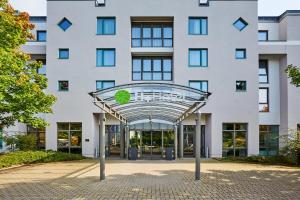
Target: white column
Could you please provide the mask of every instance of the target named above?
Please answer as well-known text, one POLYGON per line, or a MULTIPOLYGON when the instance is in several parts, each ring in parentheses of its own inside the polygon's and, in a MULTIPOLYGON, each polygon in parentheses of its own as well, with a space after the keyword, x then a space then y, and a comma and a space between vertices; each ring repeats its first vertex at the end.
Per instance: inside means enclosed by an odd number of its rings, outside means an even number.
POLYGON ((105 121, 106 121, 105 117, 105 113, 100 113, 100 117, 99 121, 100 127, 99 147, 100 155, 100 181, 105 180, 105 121))
POLYGON ((200 162, 201 144, 201 113, 196 113, 196 127, 195 144, 195 181, 200 180, 200 162))
POLYGON ((174 159, 176 160, 177 159, 178 151, 178 138, 177 140, 178 136, 178 129, 176 124, 174 127, 174 159))
POLYGON ((182 160, 183 156, 183 149, 184 151, 183 147, 184 149, 183 144, 184 137, 183 130, 183 126, 182 122, 180 122, 179 127, 179 156, 182 160))

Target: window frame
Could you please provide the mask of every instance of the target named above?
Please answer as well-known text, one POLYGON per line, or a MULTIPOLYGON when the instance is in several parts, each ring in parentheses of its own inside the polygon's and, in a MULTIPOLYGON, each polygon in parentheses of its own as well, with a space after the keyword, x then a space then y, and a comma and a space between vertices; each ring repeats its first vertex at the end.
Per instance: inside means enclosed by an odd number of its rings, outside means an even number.
POLYGON ((247 92, 247 81, 245 80, 237 80, 236 83, 236 92, 247 92), (245 84, 245 88, 246 86, 245 90, 239 90, 237 87, 238 82, 244 82, 245 84))
POLYGON ((207 91, 200 89, 199 90, 206 92, 210 91, 209 90, 209 85, 208 80, 189 80, 189 86, 189 87, 193 88, 190 86, 191 83, 200 83, 200 87, 202 88, 203 83, 206 82, 207 86, 207 91))
POLYGON ((260 74, 260 70, 259 71, 259 84, 269 84, 269 61, 266 59, 262 60, 259 60, 259 69, 264 69, 263 68, 266 70, 266 74, 260 74), (263 76, 267 78, 267 81, 265 82, 261 82, 260 79, 261 76, 263 76), (263 62, 265 62, 265 66, 262 65, 263 62))
POLYGON ((201 7, 205 7, 209 6, 209 1, 211 0, 207 0, 207 2, 205 3, 201 3, 201 0, 199 0, 199 6, 201 7))
POLYGON ((236 48, 235 53, 235 59, 239 60, 243 60, 247 59, 247 50, 244 48, 236 48), (237 57, 237 53, 240 51, 242 51, 244 55, 244 57, 237 57))
POLYGON ((98 16, 96 22, 97 20, 97 26, 96 35, 116 35, 116 17, 106 17, 98 16), (114 20, 114 32, 112 33, 105 33, 104 30, 104 24, 103 22, 106 20, 114 20), (102 28, 102 33, 99 33, 98 31, 98 27, 101 23, 101 21, 99 24, 98 20, 102 20, 102 25, 101 24, 102 28))
POLYGON ((70 89, 70 85, 68 80, 58 80, 58 91, 61 92, 68 92, 70 89), (61 90, 60 85, 61 82, 67 82, 68 86, 69 87, 65 90, 61 90))
POLYGON ((208 35, 208 17, 202 17, 190 16, 188 20, 188 35, 208 35), (191 26, 191 20, 199 20, 200 22, 200 30, 199 34, 195 33, 191 33, 190 24, 191 26), (202 20, 206 20, 206 32, 207 33, 203 34, 202 25, 202 20))
MULTIPOLYGON (((228 150, 232 149, 233 151, 233 157, 237 157, 236 154, 236 150, 239 149, 244 149, 246 152, 245 158, 246 157, 248 156, 248 135, 249 127, 248 123, 244 123, 240 122, 238 123, 234 123, 228 122, 230 123, 222 123, 222 157, 224 157, 224 150, 228 150), (236 134, 240 132, 245 132, 245 137, 246 143, 245 142, 245 147, 246 148, 236 147, 236 134), (224 132, 227 132, 232 134, 233 141, 233 145, 232 148, 224 148, 224 132), (224 125, 233 125, 233 130, 226 129, 225 130, 224 125), (237 129, 238 124, 239 125, 243 125, 247 128, 243 129, 237 129)), ((242 156, 238 156, 240 157, 242 156)))
POLYGON ((47 40, 47 31, 45 30, 37 30, 36 33, 36 41, 39 42, 46 42, 47 40), (40 35, 38 34, 43 33, 45 34, 45 40, 40 40, 40 35))
POLYGON ((97 48, 96 51, 96 67, 116 67, 116 49, 114 48, 97 48), (111 65, 104 65, 104 52, 106 51, 113 51, 114 53, 114 57, 113 64, 111 65), (102 51, 102 59, 103 57, 101 64, 102 65, 98 65, 98 51, 102 51))
POLYGON ((279 153, 279 135, 280 137, 279 130, 279 125, 261 125, 260 123, 259 128, 259 152, 260 156, 261 154, 262 148, 266 149, 267 153, 267 155, 261 155, 263 156, 274 156, 270 154, 270 150, 271 151, 273 146, 271 144, 270 145, 272 137, 271 139, 272 134, 276 131, 272 131, 276 128, 277 129, 276 133, 278 137, 276 143, 276 148, 277 156, 279 153), (263 133, 267 135, 267 142, 266 146, 261 146, 261 137, 263 133), (267 128, 268 129, 264 130, 261 129, 263 126, 267 128))
POLYGON ((260 96, 259 99, 259 106, 262 105, 267 105, 268 106, 268 110, 266 111, 261 111, 259 108, 259 112, 262 113, 269 113, 270 111, 270 107, 269 92, 269 88, 267 87, 259 87, 259 92, 260 94, 260 90, 266 90, 267 92, 267 102, 261 102, 260 100, 260 96))
POLYGON ((62 149, 68 149, 68 153, 71 153, 71 150, 74 149, 80 149, 82 152, 83 140, 83 123, 81 122, 58 122, 56 123, 57 129, 57 149, 58 151, 62 149), (71 132, 81 132, 81 142, 80 146, 72 146, 71 137, 71 132), (59 132, 68 132, 68 146, 64 147, 60 147, 59 144, 59 132), (81 130, 71 129, 71 125, 75 125, 73 124, 81 125, 81 130), (61 129, 59 129, 59 125, 62 124, 68 124, 68 128, 67 130, 61 129))
POLYGON ((131 25, 131 47, 134 48, 173 48, 174 46, 174 28, 172 23, 166 23, 168 22, 162 23, 142 23, 132 22, 131 25), (146 28, 150 28, 151 30, 151 35, 148 39, 148 37, 144 38, 143 35, 143 29, 146 28), (172 28, 172 37, 165 37, 164 30, 164 28, 172 28), (139 28, 140 30, 140 37, 138 38, 133 38, 133 28, 139 28), (153 29, 156 28, 160 28, 161 30, 161 36, 160 38, 156 37, 154 37, 154 33, 153 29), (153 46, 154 40, 160 40, 162 41, 162 45, 160 46, 153 46), (150 46, 144 46, 142 41, 146 39, 147 40, 150 40, 150 46), (172 40, 172 45, 170 46, 166 46, 165 44, 165 40, 172 40), (134 46, 133 44, 133 40, 138 40, 140 41, 140 45, 138 46, 134 46))
POLYGON ((113 88, 114 86, 115 88, 115 80, 96 80, 96 90, 99 90, 108 89, 103 87, 103 83, 109 83, 109 82, 114 84, 113 88), (97 83, 101 83, 101 88, 99 88, 97 87, 97 83))
POLYGON ((63 17, 57 24, 59 28, 65 32, 73 25, 71 21, 65 17, 63 17), (62 21, 67 21, 69 24, 69 26, 65 29, 60 25, 64 22, 62 21))
POLYGON ((36 136, 36 145, 38 149, 45 149, 46 143, 46 127, 40 128, 35 128, 29 125, 27 125, 27 129, 26 133, 27 135, 34 134, 32 135, 36 136), (44 143, 41 142, 41 134, 44 134, 44 143))
POLYGON ((258 41, 262 42, 265 41, 269 41, 269 31, 267 30, 260 30, 259 29, 258 34, 262 33, 266 33, 266 40, 260 40, 259 35, 258 36, 258 41))
POLYGON ((197 67, 204 68, 208 67, 209 63, 208 65, 208 48, 189 48, 188 53, 188 66, 191 67, 197 67), (190 52, 192 51, 199 51, 200 53, 200 65, 191 65, 190 52), (206 51, 206 65, 203 65, 202 62, 202 51, 206 51))
POLYGON ((173 81, 173 67, 174 69, 173 62, 173 57, 165 56, 151 57, 150 55, 149 57, 143 56, 133 56, 132 59, 132 81, 173 81), (134 60, 141 60, 141 71, 134 71, 133 66, 134 68, 133 64, 134 60), (171 71, 164 71, 163 69, 164 65, 163 64, 164 60, 171 60, 171 71), (151 71, 145 71, 144 70, 144 60, 151 60, 151 71), (154 60, 160 60, 161 62, 161 71, 155 71, 154 68, 154 60), (162 77, 162 79, 160 80, 154 80, 153 76, 154 74, 155 73, 161 73, 162 77), (151 79, 149 80, 144 80, 143 75, 145 72, 147 73, 151 73, 151 79), (171 79, 169 80, 164 80, 164 73, 170 73, 171 75, 171 79), (140 73, 141 77, 141 79, 139 80, 134 80, 134 73, 140 73))
POLYGON ((58 57, 58 59, 62 60, 66 60, 70 58, 70 53, 69 48, 59 48, 58 57), (61 57, 61 52, 63 52, 64 51, 68 52, 68 56, 66 57, 61 57))
POLYGON ((242 31, 245 29, 246 29, 246 27, 250 24, 248 22, 241 17, 239 17, 233 24, 234 27, 241 32, 242 31), (241 29, 239 29, 236 25, 238 21, 241 21, 245 26, 241 29))

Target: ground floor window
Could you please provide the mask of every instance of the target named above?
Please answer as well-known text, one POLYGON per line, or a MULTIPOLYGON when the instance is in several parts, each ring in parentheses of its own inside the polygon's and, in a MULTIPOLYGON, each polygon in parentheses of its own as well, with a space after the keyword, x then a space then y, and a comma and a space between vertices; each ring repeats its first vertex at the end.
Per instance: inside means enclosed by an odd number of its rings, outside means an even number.
POLYGON ((32 135, 36 136, 37 141, 36 142, 37 148, 40 149, 45 149, 45 128, 35 128, 31 126, 28 125, 27 128, 27 133, 28 135, 32 134, 32 135))
POLYGON ((82 151, 82 123, 57 123, 58 133, 57 131, 58 143, 58 150, 60 151, 72 153, 81 153, 82 151))
POLYGON ((106 125, 106 132, 105 136, 106 144, 106 156, 116 156, 114 155, 120 156, 120 138, 121 140, 120 131, 120 126, 118 125, 106 125))
POLYGON ((238 157, 247 156, 247 124, 245 123, 224 123, 223 126, 223 157, 229 157, 233 156, 234 157, 238 157))
POLYGON ((279 148, 279 126, 277 125, 260 125, 259 128, 259 149, 260 155, 265 156, 273 156, 278 154, 279 148))
POLYGON ((0 150, 3 149, 3 128, 0 127, 0 150))
POLYGON ((196 126, 194 125, 184 125, 183 130, 184 128, 183 133, 184 137, 183 142, 183 146, 184 150, 183 152, 185 157, 193 157, 194 155, 194 139, 196 130, 196 126))

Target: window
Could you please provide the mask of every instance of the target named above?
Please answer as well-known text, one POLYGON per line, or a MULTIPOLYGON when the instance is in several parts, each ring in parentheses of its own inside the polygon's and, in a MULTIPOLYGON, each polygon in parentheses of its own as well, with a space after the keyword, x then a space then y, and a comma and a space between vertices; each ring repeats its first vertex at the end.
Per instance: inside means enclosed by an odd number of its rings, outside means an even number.
POLYGON ((69 91, 69 82, 67 81, 58 81, 58 90, 61 91, 69 91))
POLYGON ((172 24, 161 24, 157 23, 151 24, 146 23, 140 24, 134 23, 132 26, 132 47, 173 47, 173 29, 172 24))
POLYGON ((116 156, 120 156, 121 149, 120 147, 121 139, 121 135, 120 126, 118 125, 106 125, 105 128, 105 136, 106 140, 105 143, 106 155, 107 157, 116 156))
POLYGON ((99 90, 110 88, 115 86, 115 81, 96 81, 96 89, 99 90))
POLYGON ((259 63, 259 83, 263 84, 267 84, 269 82, 268 65, 268 60, 260 60, 259 63))
POLYGON ((81 153, 82 139, 82 123, 57 123, 57 137, 58 141, 57 142, 58 150, 61 151, 71 153, 81 153))
POLYGON ((95 3, 96 7, 99 7, 102 6, 100 7, 105 6, 105 0, 96 0, 95 3))
POLYGON ((28 125, 27 128, 27 133, 28 135, 32 135, 36 136, 36 145, 38 149, 45 149, 45 128, 35 128, 31 126, 28 125))
POLYGON ((46 40, 46 31, 37 31, 37 41, 41 42, 45 42, 46 40))
POLYGON ((69 49, 59 49, 59 59, 69 59, 69 49))
POLYGON ((132 79, 134 81, 142 81, 140 80, 147 81, 171 81, 172 79, 172 65, 173 65, 171 57, 133 57, 132 64, 132 72, 133 70, 132 79))
POLYGON ((3 149, 3 129, 4 128, 0 127, 0 150, 3 149))
POLYGON ((72 24, 67 18, 63 18, 58 24, 59 27, 64 31, 66 31, 72 24))
POLYGON ((96 57, 97 55, 96 66, 99 67, 111 67, 115 66, 115 49, 97 49, 97 53, 96 57))
POLYGON ((199 0, 199 5, 202 6, 208 6, 209 4, 209 0, 199 0))
POLYGON ((268 31, 266 30, 259 30, 258 35, 258 40, 261 41, 268 41, 268 31))
POLYGON ((37 70, 37 73, 42 75, 46 76, 46 60, 36 60, 42 62, 42 67, 37 70))
POLYGON ((208 65, 208 50, 206 49, 189 49, 189 66, 192 67, 207 67, 208 65))
POLYGON ((236 157, 240 157, 247 156, 247 124, 235 123, 224 123, 223 126, 223 157, 232 157, 230 156, 236 157))
POLYGON ((243 92, 247 90, 247 82, 245 81, 236 81, 236 91, 239 92, 243 92))
POLYGON ((241 31, 247 27, 248 25, 248 24, 244 19, 240 18, 236 21, 235 21, 233 25, 235 26, 235 28, 239 30, 240 31, 241 31))
POLYGON ((208 21, 207 17, 190 17, 189 20, 189 34, 192 35, 207 35, 208 33, 208 21))
POLYGON ((260 125, 259 128, 259 152, 261 156, 273 156, 278 155, 279 151, 279 126, 277 125, 260 125))
POLYGON ((236 51, 235 55, 236 59, 246 59, 246 49, 236 49, 236 51))
POLYGON ((115 17, 98 17, 97 20, 97 34, 100 35, 115 35, 116 33, 116 22, 115 17))
POLYGON ((269 112, 269 89, 267 88, 259 88, 259 112, 269 112))
POLYGON ((189 81, 189 87, 193 88, 206 92, 208 92, 208 81, 189 81))

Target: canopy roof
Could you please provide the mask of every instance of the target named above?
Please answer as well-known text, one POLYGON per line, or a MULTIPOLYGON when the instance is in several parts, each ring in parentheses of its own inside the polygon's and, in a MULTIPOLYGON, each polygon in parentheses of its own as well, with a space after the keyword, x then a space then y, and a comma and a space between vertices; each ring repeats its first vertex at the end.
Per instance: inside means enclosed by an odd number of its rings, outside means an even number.
POLYGON ((206 102, 211 93, 184 86, 174 84, 162 83, 136 83, 132 84, 120 85, 114 87, 89 93, 94 99, 94 104, 105 112, 110 114, 123 122, 128 124, 147 119, 152 120, 152 119, 165 121, 176 124, 183 120, 191 114, 197 111, 206 104, 206 102), (118 103, 115 96, 118 91, 127 91, 130 96, 130 100, 124 104, 118 103))

